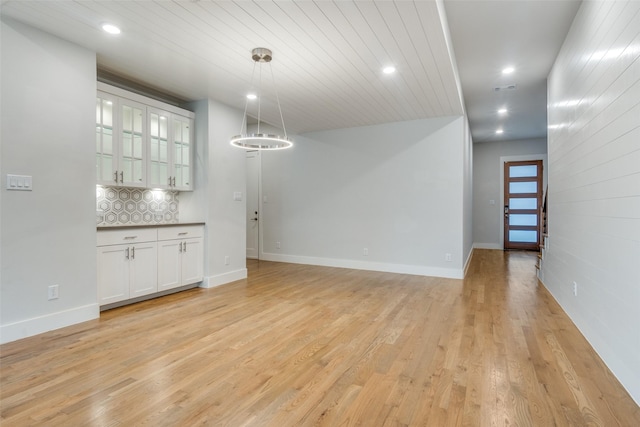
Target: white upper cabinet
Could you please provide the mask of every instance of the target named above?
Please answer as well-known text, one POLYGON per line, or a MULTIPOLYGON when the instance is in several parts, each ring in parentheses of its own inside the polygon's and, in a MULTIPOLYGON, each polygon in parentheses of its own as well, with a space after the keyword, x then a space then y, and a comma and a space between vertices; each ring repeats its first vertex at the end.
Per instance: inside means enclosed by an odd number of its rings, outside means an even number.
POLYGON ((148 108, 149 136, 148 181, 148 186, 152 188, 158 188, 182 191, 192 190, 192 167, 191 152, 193 136, 193 118, 182 116, 152 107, 148 108))
POLYGON ((194 124, 194 120, 190 118, 174 115, 172 120, 173 124, 173 148, 172 152, 173 156, 173 171, 174 179, 173 184, 176 189, 185 190, 192 190, 192 145, 194 124))
POLYGON ((106 93, 98 92, 96 107, 96 175, 98 184, 114 186, 139 187, 146 187, 146 106, 142 104, 106 93))
POLYGON ((115 185, 119 182, 117 167, 117 160, 118 152, 115 141, 115 135, 117 132, 115 125, 115 110, 117 107, 117 97, 99 92, 97 97, 96 110, 96 168, 97 180, 98 184, 115 185))
POLYGON ((145 106, 136 102, 124 99, 120 99, 119 108, 121 115, 121 128, 120 133, 122 145, 122 151, 120 156, 120 184, 124 186, 137 187, 143 187, 147 184, 145 180, 146 174, 146 151, 147 147, 145 142, 146 116, 145 106))
POLYGON ((98 83, 96 110, 96 169, 97 183, 101 185, 130 187, 157 188, 179 191, 189 191, 193 189, 192 180, 192 154, 194 131, 194 116, 191 112, 102 83, 98 83))
POLYGON ((150 141, 149 147, 148 176, 149 186, 153 188, 171 188, 171 182, 169 139, 169 128, 171 120, 171 113, 152 108, 148 108, 149 133, 150 141))

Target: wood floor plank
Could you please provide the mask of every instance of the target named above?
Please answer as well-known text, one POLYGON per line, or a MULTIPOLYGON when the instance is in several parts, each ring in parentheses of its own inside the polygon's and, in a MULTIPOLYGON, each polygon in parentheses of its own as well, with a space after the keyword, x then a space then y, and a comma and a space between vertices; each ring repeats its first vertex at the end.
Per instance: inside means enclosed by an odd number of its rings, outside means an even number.
POLYGON ((640 410, 535 276, 535 253, 476 250, 464 281, 438 278, 248 260, 249 279, 210 289, 195 289, 103 312, 99 319, 0 346, 0 425, 5 426, 262 426, 531 426, 640 426, 640 410))

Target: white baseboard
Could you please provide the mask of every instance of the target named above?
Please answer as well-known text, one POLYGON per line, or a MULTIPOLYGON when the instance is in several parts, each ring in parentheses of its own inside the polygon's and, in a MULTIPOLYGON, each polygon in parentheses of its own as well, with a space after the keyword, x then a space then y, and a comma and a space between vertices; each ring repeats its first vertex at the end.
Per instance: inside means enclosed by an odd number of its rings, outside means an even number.
POLYGON ((486 249, 499 250, 503 250, 502 245, 494 243, 474 243, 473 247, 475 248, 473 249, 486 249))
POLYGON ((98 303, 96 303, 70 309, 12 323, 0 326, 0 343, 6 343, 64 327, 99 318, 100 312, 98 303))
POLYGON ((228 283, 247 278, 247 268, 241 269, 212 276, 208 276, 204 278, 200 287, 205 288, 210 288, 222 285, 228 283))
POLYGON ((386 272, 426 276, 430 276, 459 279, 463 278, 463 269, 433 267, 425 266, 383 263, 353 260, 289 255, 270 253, 263 253, 260 260, 270 261, 333 267, 386 272))
POLYGON ((472 248, 465 262, 463 272, 463 277, 466 277, 474 252, 475 248, 472 247, 472 248))

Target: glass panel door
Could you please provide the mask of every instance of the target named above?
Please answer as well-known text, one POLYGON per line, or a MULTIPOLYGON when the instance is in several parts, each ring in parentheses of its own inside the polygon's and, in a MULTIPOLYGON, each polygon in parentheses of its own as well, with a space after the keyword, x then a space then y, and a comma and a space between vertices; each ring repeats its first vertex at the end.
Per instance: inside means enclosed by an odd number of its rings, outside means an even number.
POLYGON ((121 110, 121 122, 122 126, 121 135, 122 139, 121 170, 121 175, 120 180, 121 184, 127 184, 133 186, 144 186, 145 171, 144 168, 144 136, 146 111, 144 106, 127 100, 122 100, 121 110))
POLYGON ((173 161, 174 165, 175 180, 175 187, 184 189, 189 188, 191 171, 190 168, 190 155, 191 133, 192 121, 187 118, 175 116, 173 121, 174 135, 174 157, 173 161))
POLYGON ((542 184, 542 160, 534 160, 536 161, 506 162, 504 166, 504 198, 505 202, 504 211, 504 249, 519 249, 538 250, 540 237, 540 210, 542 196, 541 192, 542 184))
POLYGON ((149 167, 149 175, 148 173, 149 186, 153 188, 169 188, 171 184, 170 180, 169 159, 169 144, 168 140, 169 130, 169 120, 170 114, 162 111, 149 109, 149 134, 150 138, 149 167))
POLYGON ((116 98, 105 94, 99 93, 96 102, 96 174, 97 182, 103 184, 112 185, 116 183, 115 179, 116 167, 115 162, 117 154, 116 147, 114 144, 114 115, 116 98))

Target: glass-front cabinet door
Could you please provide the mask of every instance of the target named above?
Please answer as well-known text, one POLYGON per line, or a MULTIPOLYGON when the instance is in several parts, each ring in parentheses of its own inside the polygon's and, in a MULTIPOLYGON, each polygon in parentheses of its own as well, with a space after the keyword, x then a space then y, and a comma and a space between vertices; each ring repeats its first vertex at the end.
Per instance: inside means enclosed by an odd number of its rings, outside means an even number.
POLYGON ((126 91, 99 82, 96 103, 96 179, 98 185, 166 189, 176 191, 191 191, 193 173, 192 154, 194 135, 194 120, 191 112, 150 99, 148 104, 145 97, 131 93, 129 98, 126 91))
POLYGON ((96 104, 96 176, 98 184, 111 186, 146 187, 146 106, 141 104, 106 93, 98 92, 96 104))
POLYGON ((120 184, 125 186, 134 187, 145 187, 146 165, 145 149, 146 107, 143 105, 122 98, 120 103, 121 121, 121 143, 122 149, 119 158, 120 163, 119 172, 120 184))
POLYGON ((191 181, 191 149, 193 125, 193 119, 153 108, 148 108, 149 140, 148 170, 147 183, 150 188, 156 188, 183 191, 192 189, 191 181))
POLYGON ((118 153, 114 138, 116 132, 115 127, 116 120, 114 116, 117 106, 117 97, 104 93, 98 93, 96 104, 96 176, 98 184, 107 185, 116 185, 118 181, 116 164, 118 153))
POLYGON ((149 132, 149 156, 148 185, 152 188, 171 188, 172 182, 172 177, 170 173, 169 129, 171 114, 160 110, 148 108, 149 132))
POLYGON ((193 119, 174 115, 173 120, 173 166, 175 179, 173 183, 176 190, 191 190, 191 176, 192 172, 191 161, 191 146, 193 123, 193 119))

